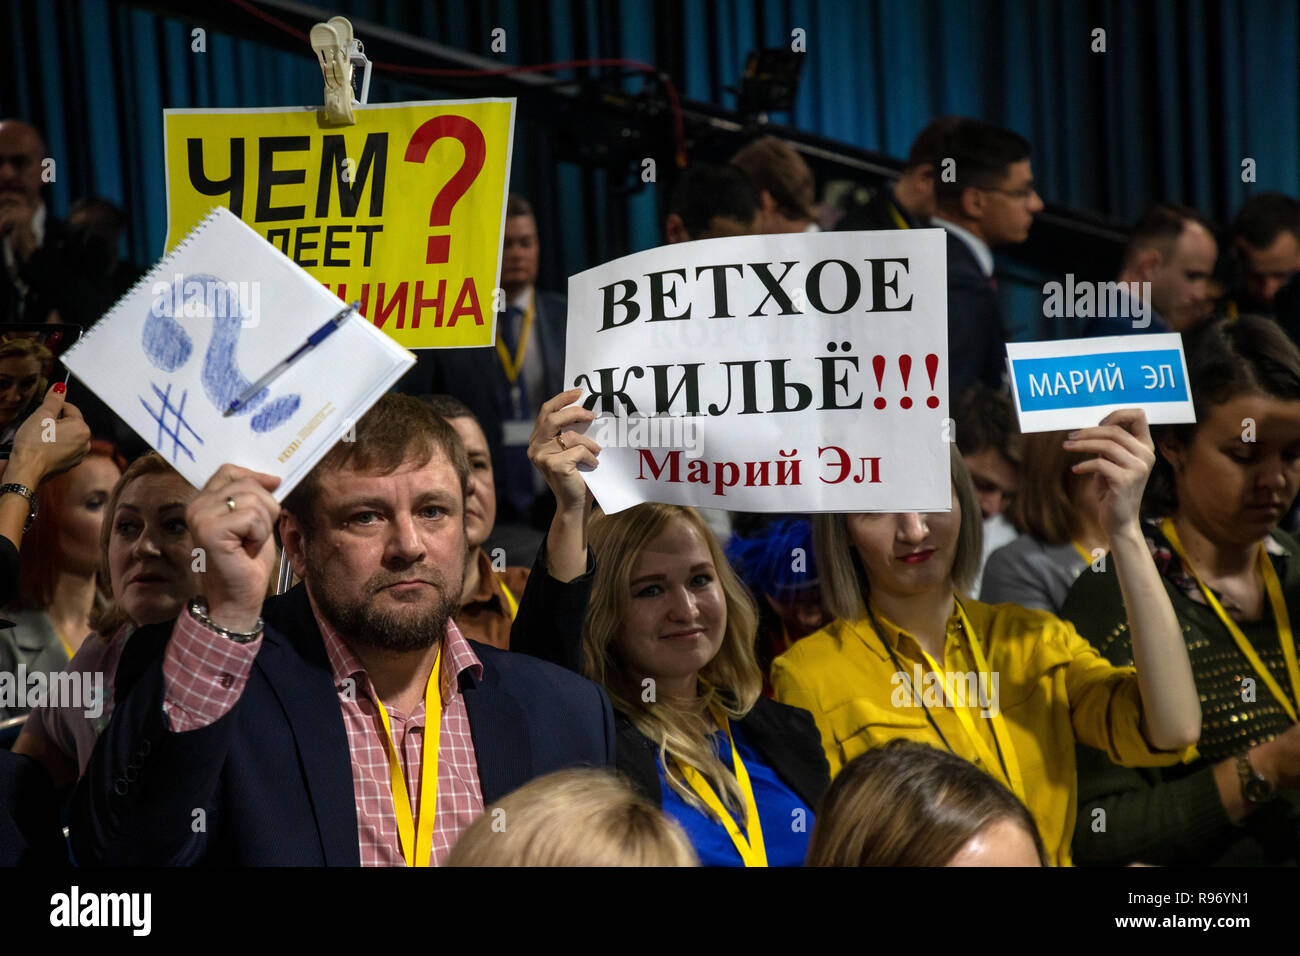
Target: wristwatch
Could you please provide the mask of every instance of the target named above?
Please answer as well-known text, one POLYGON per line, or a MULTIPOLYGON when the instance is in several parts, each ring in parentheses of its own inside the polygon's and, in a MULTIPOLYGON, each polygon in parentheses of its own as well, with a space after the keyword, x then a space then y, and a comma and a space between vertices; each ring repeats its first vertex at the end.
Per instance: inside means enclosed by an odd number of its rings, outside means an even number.
POLYGON ((1252 805, 1259 805, 1272 799, 1276 794, 1276 787, 1266 778, 1255 770, 1251 764, 1248 755, 1243 754, 1238 757, 1237 767, 1243 798, 1252 805))
POLYGON ((25 485, 10 482, 0 485, 0 495, 14 493, 26 498, 29 504, 29 515, 24 526, 24 532, 30 528, 38 513, 38 506, 34 491, 25 485))
POLYGON ((262 618, 258 618, 254 630, 250 632, 236 632, 216 624, 208 617, 206 601, 201 597, 195 597, 188 603, 188 611, 197 622, 207 628, 236 643, 247 644, 252 642, 262 635, 264 626, 262 618))

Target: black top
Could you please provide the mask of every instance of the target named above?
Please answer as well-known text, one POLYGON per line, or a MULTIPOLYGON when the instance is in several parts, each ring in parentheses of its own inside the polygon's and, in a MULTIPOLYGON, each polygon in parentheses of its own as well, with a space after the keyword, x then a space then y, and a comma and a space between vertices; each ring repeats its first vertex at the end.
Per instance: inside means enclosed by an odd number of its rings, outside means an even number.
POLYGON ((891 183, 884 183, 876 190, 866 204, 854 208, 847 212, 836 226, 836 231, 872 231, 919 228, 925 225, 917 220, 896 201, 891 183))
POLYGON ((6 605, 17 595, 20 566, 20 555, 14 543, 4 536, 0 534, 0 606, 6 605))
MULTIPOLYGON (((1171 866, 1295 864, 1300 858, 1300 795, 1288 790, 1235 826, 1226 815, 1214 777, 1214 765, 1286 731, 1292 722, 1261 681, 1255 694, 1243 695, 1242 678, 1256 675, 1213 610, 1188 595, 1195 588, 1156 523, 1144 524, 1147 542, 1184 634, 1203 714, 1197 760, 1165 768, 1123 768, 1112 763, 1102 752, 1078 746, 1078 814, 1072 851, 1076 864, 1126 864, 1134 861, 1171 866)), ((1126 667, 1134 662, 1117 575, 1112 564, 1100 571, 1082 573, 1071 589, 1059 613, 1112 664, 1126 667)), ((1274 562, 1292 621, 1300 621, 1300 545, 1287 534, 1275 530, 1274 562)), ((1272 613, 1257 620, 1236 622, 1282 687, 1291 690, 1272 613)))
MULTIPOLYGON (((586 573, 565 584, 548 575, 544 542, 536 559, 511 632, 511 652, 529 654, 582 673, 582 630, 595 570, 595 558, 589 548, 586 573)), ((810 807, 816 808, 829 784, 829 769, 816 726, 810 712, 760 696, 748 714, 738 724, 747 739, 784 783, 810 807)), ((615 709, 616 742, 615 765, 636 790, 656 806, 662 808, 662 795, 657 766, 657 746, 633 724, 629 716, 615 709)))

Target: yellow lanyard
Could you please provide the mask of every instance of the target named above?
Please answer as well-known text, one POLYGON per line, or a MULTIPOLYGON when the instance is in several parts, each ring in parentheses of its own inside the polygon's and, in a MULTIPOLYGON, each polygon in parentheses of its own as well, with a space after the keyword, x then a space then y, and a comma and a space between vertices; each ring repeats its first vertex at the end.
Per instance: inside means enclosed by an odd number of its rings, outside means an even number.
POLYGON ((1076 541, 1070 541, 1074 548, 1086 565, 1091 565, 1093 559, 1080 543, 1076 541))
MULTIPOLYGON (((1002 771, 1003 780, 1011 791, 1023 802, 1027 802, 1023 781, 1014 748, 1011 742, 1005 720, 999 708, 998 713, 982 719, 990 719, 995 740, 1000 751, 1001 758, 991 751, 984 739, 977 731, 969 708, 953 700, 953 710, 965 733, 990 775, 994 775, 998 769, 1002 771)), ((967 638, 980 685, 992 688, 991 673, 974 630, 960 602, 956 602, 962 626, 967 638)), ((922 648, 923 654, 932 669, 942 680, 945 674, 929 654, 922 648)))
POLYGON ((704 776, 693 767, 679 763, 678 767, 687 783, 721 821, 742 859, 746 867, 766 867, 768 864, 758 811, 749 777, 735 744, 726 715, 715 709, 712 714, 725 732, 731 746, 734 772, 742 793, 746 809, 746 835, 741 834, 738 827, 704 776))
POLYGON ((512 358, 499 329, 496 343, 496 349, 509 383, 513 386, 521 372, 534 314, 533 305, 531 301, 525 312, 515 354, 512 358))
POLYGON ((403 853, 408 867, 430 866, 437 795, 437 775, 441 714, 440 662, 441 643, 425 691, 425 721, 419 802, 418 836, 413 817, 413 805, 408 794, 404 775, 393 738, 388 715, 381 701, 377 699, 379 713, 384 729, 389 761, 395 814, 403 853))
MULTIPOLYGON (((1208 603, 1232 636, 1238 647, 1261 679, 1284 709, 1293 723, 1297 722, 1297 711, 1293 702, 1285 693, 1239 627, 1226 612, 1218 600, 1196 572, 1184 549, 1171 519, 1165 518, 1161 525, 1161 529, 1182 562, 1184 568, 1192 575, 1208 603)), ((1300 701, 1300 670, 1298 666, 1294 640, 1289 620, 1289 614, 1276 572, 1261 541, 1258 558, 1259 566, 1271 606, 1286 667, 1296 699, 1300 701)))
POLYGON ((504 582, 498 579, 504 596, 509 614, 512 621, 516 618, 518 609, 518 601, 506 586, 504 582))
POLYGON ((889 206, 890 215, 898 229, 909 229, 910 227, 907 222, 902 216, 892 202, 889 206))
POLYGON ((61 632, 56 632, 60 642, 62 645, 70 661, 74 655, 74 651, 70 644, 63 636, 61 632))

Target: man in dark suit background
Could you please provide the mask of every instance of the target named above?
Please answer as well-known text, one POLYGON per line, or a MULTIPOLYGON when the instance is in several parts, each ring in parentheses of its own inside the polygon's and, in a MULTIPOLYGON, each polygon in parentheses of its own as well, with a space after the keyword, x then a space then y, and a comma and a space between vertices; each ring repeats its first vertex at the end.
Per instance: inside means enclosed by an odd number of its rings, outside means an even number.
POLYGON ((936 211, 935 188, 944 142, 963 117, 947 116, 934 119, 919 133, 911 145, 908 156, 898 178, 877 188, 866 203, 850 208, 834 228, 841 231, 908 229, 927 227, 936 211))
POLYGON ((451 619, 459 598, 467 545, 464 504, 470 472, 466 452, 452 427, 416 398, 387 394, 356 425, 355 441, 337 444, 280 507, 270 495, 278 478, 224 465, 187 509, 187 525, 205 560, 204 591, 175 622, 142 629, 131 636, 116 677, 116 709, 74 797, 71 834, 78 862, 91 864, 424 865, 444 859, 460 832, 490 803, 538 775, 575 765, 608 765, 613 759, 613 715, 608 699, 599 687, 557 667, 465 640, 451 619), (263 594, 276 557, 272 529, 277 523, 286 556, 305 583, 263 605, 263 594))
POLYGON ((1212 224, 1191 208, 1173 203, 1159 203, 1146 210, 1132 228, 1115 285, 1097 292, 1095 314, 1083 321, 1078 337, 1187 332, 1212 317, 1214 304, 1211 286, 1218 249, 1212 224))
POLYGON ((1012 131, 975 120, 963 120, 954 125, 943 146, 935 188, 937 213, 932 222, 947 231, 949 395, 954 402, 968 386, 980 382, 998 391, 1003 388, 1006 330, 994 276, 993 247, 1024 242, 1035 215, 1045 207, 1034 188, 1029 142, 1012 131))
MULTIPOLYGON (((540 404, 566 388, 563 382, 567 304, 565 296, 536 290, 540 253, 536 220, 530 203, 514 193, 508 197, 501 268, 502 311, 498 313, 496 348, 422 350, 416 366, 402 381, 398 390, 413 394, 448 394, 463 401, 479 420, 491 447, 500 525, 529 525, 543 531, 550 520, 550 496, 526 457, 527 446, 540 404)), ((530 556, 541 537, 536 535, 521 545, 530 556)))
POLYGON ((1266 192, 1251 197, 1245 201, 1234 219, 1231 232, 1237 265, 1238 278, 1235 299, 1238 312, 1274 315, 1276 294, 1300 271, 1300 201, 1278 192, 1266 192))

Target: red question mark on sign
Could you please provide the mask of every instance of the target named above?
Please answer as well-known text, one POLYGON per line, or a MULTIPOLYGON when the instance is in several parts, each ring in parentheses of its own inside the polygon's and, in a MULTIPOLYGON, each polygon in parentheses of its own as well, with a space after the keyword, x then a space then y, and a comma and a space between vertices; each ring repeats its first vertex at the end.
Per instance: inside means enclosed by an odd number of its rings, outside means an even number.
MULTIPOLYGON (((417 129, 408 143, 404 156, 406 162, 423 163, 432 144, 444 137, 454 138, 462 144, 465 155, 461 166, 437 194, 431 208, 429 220, 430 227, 445 227, 449 225, 452 210, 482 170, 486 156, 486 146, 483 134, 477 125, 465 117, 449 115, 428 120, 417 129)), ((441 235, 428 237, 426 264, 444 263, 449 260, 451 235, 441 235)))

